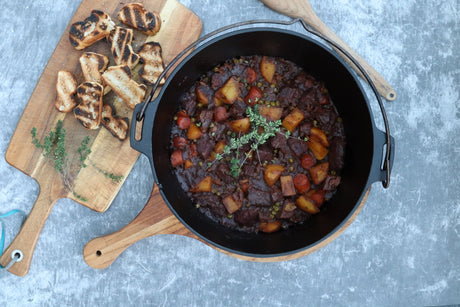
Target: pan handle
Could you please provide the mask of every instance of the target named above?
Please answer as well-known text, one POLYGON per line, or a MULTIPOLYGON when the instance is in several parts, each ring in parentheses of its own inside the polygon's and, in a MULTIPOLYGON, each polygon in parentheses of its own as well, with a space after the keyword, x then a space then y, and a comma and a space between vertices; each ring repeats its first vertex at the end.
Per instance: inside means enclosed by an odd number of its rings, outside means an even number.
POLYGON ((395 151, 395 142, 394 138, 390 135, 390 143, 387 143, 386 133, 378 129, 374 129, 374 149, 373 160, 368 182, 368 185, 378 181, 381 181, 384 187, 388 187, 389 179, 389 175, 391 172, 393 166, 395 151), (390 152, 388 157, 386 156, 387 148, 390 147, 390 152))
MULTIPOLYGON (((356 66, 362 74, 374 93, 379 105, 383 119, 385 130, 385 132, 380 132, 385 134, 384 137, 384 142, 378 150, 380 151, 383 146, 387 146, 386 147, 383 159, 383 166, 378 168, 384 173, 380 176, 384 189, 389 187, 392 166, 394 155, 394 138, 391 137, 388 120, 382 100, 374 83, 369 75, 357 60, 345 49, 334 41, 309 27, 303 19, 297 18, 296 21, 300 22, 306 31, 322 39, 338 50, 356 66)), ((375 140, 374 142, 374 150, 379 145, 375 140)))
POLYGON ((130 136, 130 143, 131 147, 147 156, 151 162, 152 160, 152 140, 149 136, 153 128, 154 110, 154 106, 157 104, 150 104, 148 107, 146 102, 136 105, 133 114, 131 123, 130 136), (145 113, 145 117, 144 115, 141 121, 137 119, 140 113, 140 112, 144 112, 144 108, 146 108, 145 113))

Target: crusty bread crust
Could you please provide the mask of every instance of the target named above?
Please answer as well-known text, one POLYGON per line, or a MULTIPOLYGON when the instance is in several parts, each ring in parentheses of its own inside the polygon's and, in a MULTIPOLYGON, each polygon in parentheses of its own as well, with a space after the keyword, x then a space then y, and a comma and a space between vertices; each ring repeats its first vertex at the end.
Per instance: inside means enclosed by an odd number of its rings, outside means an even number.
POLYGON ((135 105, 142 102, 146 93, 147 87, 143 84, 139 84, 135 81, 131 79, 131 72, 130 68, 126 65, 121 65, 117 66, 111 66, 103 73, 102 78, 123 101, 132 109, 134 109, 135 105))
POLYGON ((86 128, 91 129, 98 129, 101 121, 103 101, 103 86, 96 82, 92 82, 86 81, 78 86, 77 91, 77 95, 81 101, 79 105, 74 109, 74 114, 77 120, 86 128))
POLYGON ((119 19, 124 23, 136 29, 149 35, 154 35, 160 30, 161 26, 161 20, 160 15, 156 12, 148 12, 144 7, 142 3, 131 3, 125 5, 121 10, 118 15, 119 19))
MULTIPOLYGON (((139 55, 144 63, 144 66, 139 70, 139 74, 143 81, 144 82, 150 85, 154 85, 158 80, 161 74, 164 70, 164 65, 162 55, 162 49, 160 44, 156 42, 146 42, 139 51, 139 55)), ((160 85, 165 83, 165 78, 161 78, 160 85)))
POLYGON ((109 15, 101 11, 97 10, 93 10, 90 16, 85 19, 84 21, 80 21, 73 24, 72 25, 69 31, 69 38, 71 45, 75 47, 77 50, 81 50, 104 38, 108 36, 115 26, 115 23, 111 19, 109 15))
POLYGON ((57 93, 55 103, 57 110, 64 113, 70 112, 77 104, 77 102, 74 96, 77 91, 77 81, 75 77, 71 72, 67 71, 59 71, 57 76, 56 89, 57 93))

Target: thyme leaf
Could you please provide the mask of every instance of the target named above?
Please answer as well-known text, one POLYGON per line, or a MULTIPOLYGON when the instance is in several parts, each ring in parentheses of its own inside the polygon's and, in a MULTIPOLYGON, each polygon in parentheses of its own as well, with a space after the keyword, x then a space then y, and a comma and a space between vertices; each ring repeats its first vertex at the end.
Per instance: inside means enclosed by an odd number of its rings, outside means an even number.
POLYGON ((248 158, 251 157, 252 152, 256 151, 258 155, 258 147, 261 145, 266 143, 268 139, 275 136, 281 129, 281 120, 273 121, 267 121, 267 119, 260 115, 258 109, 258 104, 253 107, 249 107, 246 109, 246 113, 250 121, 252 127, 251 131, 243 135, 234 136, 230 139, 228 144, 224 147, 223 154, 217 154, 215 157, 215 161, 222 159, 224 155, 229 155, 234 151, 236 151, 236 157, 230 160, 231 167, 230 170, 230 174, 237 179, 241 171, 242 167, 248 158), (250 144, 251 150, 244 155, 244 159, 241 161, 239 157, 239 150, 243 145, 250 144))

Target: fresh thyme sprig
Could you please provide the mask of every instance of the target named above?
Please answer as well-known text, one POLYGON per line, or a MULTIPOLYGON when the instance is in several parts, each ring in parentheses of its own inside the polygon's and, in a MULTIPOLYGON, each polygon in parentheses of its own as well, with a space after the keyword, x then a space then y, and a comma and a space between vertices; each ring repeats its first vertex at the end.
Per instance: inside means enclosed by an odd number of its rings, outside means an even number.
POLYGON ((267 121, 267 119, 260 115, 258 111, 258 104, 253 107, 249 107, 246 109, 246 113, 250 121, 252 128, 250 132, 241 136, 231 138, 228 143, 224 148, 222 154, 215 154, 215 160, 221 160, 225 155, 229 155, 234 151, 236 151, 236 157, 230 160, 231 165, 230 174, 236 178, 239 176, 242 167, 246 161, 252 154, 255 150, 258 155, 258 147, 266 143, 268 139, 276 135, 281 129, 281 120, 273 121, 267 121), (245 154, 244 159, 241 161, 239 157, 239 150, 243 145, 250 144, 251 150, 245 154))
MULTIPOLYGON (((66 137, 66 131, 63 127, 63 123, 60 119, 56 125, 54 131, 50 131, 48 135, 44 137, 42 144, 37 137, 37 130, 34 126, 31 131, 32 140, 32 144, 41 149, 43 155, 61 177, 63 181, 65 189, 72 193, 76 198, 82 201, 87 201, 87 198, 77 193, 73 190, 72 179, 78 175, 82 168, 87 167, 86 161, 91 153, 91 149, 88 147, 90 140, 90 136, 85 136, 77 150, 79 157, 79 163, 75 175, 70 175, 70 165, 65 145, 66 137)), ((104 174, 106 178, 110 178, 113 183, 119 183, 124 177, 123 175, 117 176, 113 174, 96 167, 98 171, 104 174)))

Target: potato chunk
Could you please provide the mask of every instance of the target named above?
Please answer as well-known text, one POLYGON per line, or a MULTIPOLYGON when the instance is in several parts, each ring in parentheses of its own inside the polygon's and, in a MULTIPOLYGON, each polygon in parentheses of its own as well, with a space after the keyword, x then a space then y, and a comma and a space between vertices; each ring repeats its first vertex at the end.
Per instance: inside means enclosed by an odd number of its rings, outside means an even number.
POLYGON ((210 192, 211 190, 212 181, 210 176, 208 176, 206 177, 200 181, 200 182, 190 189, 190 192, 194 193, 201 192, 210 192))
POLYGON ((325 158, 328 153, 328 149, 320 143, 314 140, 310 140, 307 142, 309 148, 313 153, 315 157, 317 160, 321 160, 325 158))
POLYGON ((329 147, 329 143, 326 135, 322 130, 316 127, 312 127, 310 131, 310 139, 316 141, 326 147, 329 147))
POLYGON ((245 133, 249 130, 250 126, 250 119, 248 118, 243 118, 235 120, 234 120, 229 123, 231 130, 238 133, 241 132, 241 133, 245 133))
POLYGON ((272 222, 261 222, 259 225, 259 230, 266 233, 271 233, 276 231, 280 229, 281 227, 281 222, 279 221, 274 221, 272 222))
POLYGON ((241 208, 242 204, 242 199, 235 199, 232 194, 222 199, 222 201, 228 213, 231 214, 235 212, 241 208))
POLYGON ((227 104, 233 104, 237 99, 241 92, 240 85, 240 84, 235 76, 231 76, 225 83, 221 88, 219 88, 215 94, 215 97, 220 101, 227 104))
POLYGON ((275 121, 281 119, 283 110, 283 108, 274 107, 270 107, 262 105, 261 104, 258 108, 258 111, 261 116, 265 118, 269 121, 275 121))
POLYGON ((273 59, 270 58, 266 56, 263 56, 260 65, 260 70, 262 75, 265 79, 267 82, 271 83, 273 80, 276 69, 276 66, 273 60, 273 59))
POLYGON ((308 198, 303 195, 296 200, 296 203, 297 207, 305 212, 312 214, 316 214, 316 213, 320 212, 319 208, 308 198))
POLYGON ((319 184, 324 181, 327 177, 329 168, 329 164, 328 162, 324 162, 313 167, 309 170, 310 175, 312 179, 315 184, 319 184))
POLYGON ((264 178, 267 183, 269 186, 273 186, 280 177, 284 170, 284 167, 281 165, 271 164, 266 167, 264 174, 264 178))
POLYGON ((202 104, 205 105, 207 105, 209 101, 212 96, 212 90, 206 83, 202 82, 198 82, 196 86, 195 93, 196 93, 197 101, 202 104))
POLYGON ((286 116, 282 122, 282 126, 291 132, 296 128, 305 117, 304 113, 299 109, 295 108, 286 116))
POLYGON ((193 123, 191 123, 187 132, 187 138, 191 140, 194 140, 200 138, 202 134, 202 132, 199 127, 198 127, 193 123))

